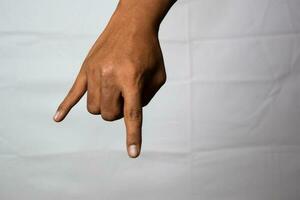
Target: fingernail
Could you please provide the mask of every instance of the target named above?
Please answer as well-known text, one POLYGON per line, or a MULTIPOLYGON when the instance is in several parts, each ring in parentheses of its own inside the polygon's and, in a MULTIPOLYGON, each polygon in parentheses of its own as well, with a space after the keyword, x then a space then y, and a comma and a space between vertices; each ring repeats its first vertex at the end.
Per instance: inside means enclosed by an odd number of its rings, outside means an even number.
POLYGON ((59 117, 60 113, 61 112, 57 111, 54 116, 54 120, 57 121, 59 120, 59 117))
POLYGON ((135 145, 130 145, 128 149, 129 151, 129 156, 133 158, 137 157, 138 153, 137 146, 135 145))

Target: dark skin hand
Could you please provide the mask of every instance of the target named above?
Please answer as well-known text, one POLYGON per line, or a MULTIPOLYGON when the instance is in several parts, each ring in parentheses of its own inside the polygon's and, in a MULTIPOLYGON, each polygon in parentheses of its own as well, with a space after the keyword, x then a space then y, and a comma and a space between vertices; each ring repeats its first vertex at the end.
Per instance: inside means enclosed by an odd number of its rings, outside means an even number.
POLYGON ((159 25, 168 11, 175 2, 175 0, 120 0, 118 5, 108 24, 103 32, 96 41, 89 52, 84 61, 73 85, 64 99, 59 106, 53 119, 57 122, 62 121, 66 116, 74 105, 80 100, 83 95, 87 92, 87 109, 89 113, 101 116, 105 121, 113 121, 124 117, 127 135, 126 139, 126 143, 128 155, 132 158, 136 158, 140 155, 142 142, 142 108, 147 105, 152 98, 166 81, 166 75, 163 58, 158 38, 159 25))

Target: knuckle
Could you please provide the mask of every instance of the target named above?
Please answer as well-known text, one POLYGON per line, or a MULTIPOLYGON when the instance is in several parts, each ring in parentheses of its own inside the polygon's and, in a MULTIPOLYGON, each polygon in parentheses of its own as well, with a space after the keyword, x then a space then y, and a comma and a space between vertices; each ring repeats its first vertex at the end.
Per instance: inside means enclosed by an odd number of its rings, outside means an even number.
POLYGON ((104 65, 106 66, 102 67, 101 72, 101 76, 104 77, 109 77, 113 75, 113 65, 111 64, 107 64, 109 65, 104 65))
POLYGON ((129 63, 125 64, 125 69, 127 70, 119 73, 122 73, 124 77, 125 76, 126 79, 130 81, 135 80, 140 77, 143 72, 141 68, 139 67, 137 66, 139 65, 132 63, 127 64, 129 63))
POLYGON ((148 105, 150 101, 147 101, 143 102, 142 106, 144 107, 148 105))
POLYGON ((136 121, 141 119, 141 110, 133 109, 129 109, 126 113, 125 111, 126 118, 133 121, 136 121))
POLYGON ((161 86, 165 84, 167 80, 167 76, 166 73, 162 73, 160 78, 160 82, 159 82, 161 86))
POLYGON ((148 97, 143 98, 142 105, 143 107, 147 106, 152 98, 153 97, 146 96, 148 97))
POLYGON ((106 113, 101 113, 101 116, 103 120, 108 121, 112 121, 116 120, 120 118, 120 113, 118 112, 104 112, 106 113))
POLYGON ((134 67, 134 68, 130 70, 128 74, 131 79, 134 80, 138 80, 142 78, 144 74, 144 71, 138 67, 134 67))
POLYGON ((100 110, 101 109, 97 108, 97 106, 90 104, 88 104, 87 107, 87 111, 91 114, 96 115, 100 114, 100 110))

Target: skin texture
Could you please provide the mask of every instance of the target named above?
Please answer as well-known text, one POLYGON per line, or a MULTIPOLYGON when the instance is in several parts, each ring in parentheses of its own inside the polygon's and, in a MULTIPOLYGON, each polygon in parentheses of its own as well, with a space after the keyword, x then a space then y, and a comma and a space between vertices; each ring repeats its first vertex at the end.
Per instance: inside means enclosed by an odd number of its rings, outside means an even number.
POLYGON ((163 58, 158 38, 159 25, 168 11, 175 2, 174 0, 121 0, 104 31, 98 38, 88 53, 72 86, 67 95, 60 104, 54 117, 54 121, 59 122, 63 120, 72 108, 87 91, 87 109, 89 113, 96 115, 101 115, 102 119, 109 121, 113 121, 123 118, 126 126, 126 143, 128 155, 132 158, 136 158, 140 155, 142 143, 142 108, 147 105, 156 93, 166 81, 166 75, 163 58))

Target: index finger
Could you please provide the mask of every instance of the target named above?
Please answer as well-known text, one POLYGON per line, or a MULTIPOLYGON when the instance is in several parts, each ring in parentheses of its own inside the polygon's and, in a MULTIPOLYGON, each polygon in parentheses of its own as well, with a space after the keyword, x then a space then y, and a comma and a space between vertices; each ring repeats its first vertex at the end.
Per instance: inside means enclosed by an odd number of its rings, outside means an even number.
POLYGON ((141 150, 142 140, 142 109, 141 94, 139 90, 133 90, 124 94, 123 93, 124 101, 124 117, 126 128, 126 140, 128 155, 133 158, 135 158, 139 156, 141 150))

